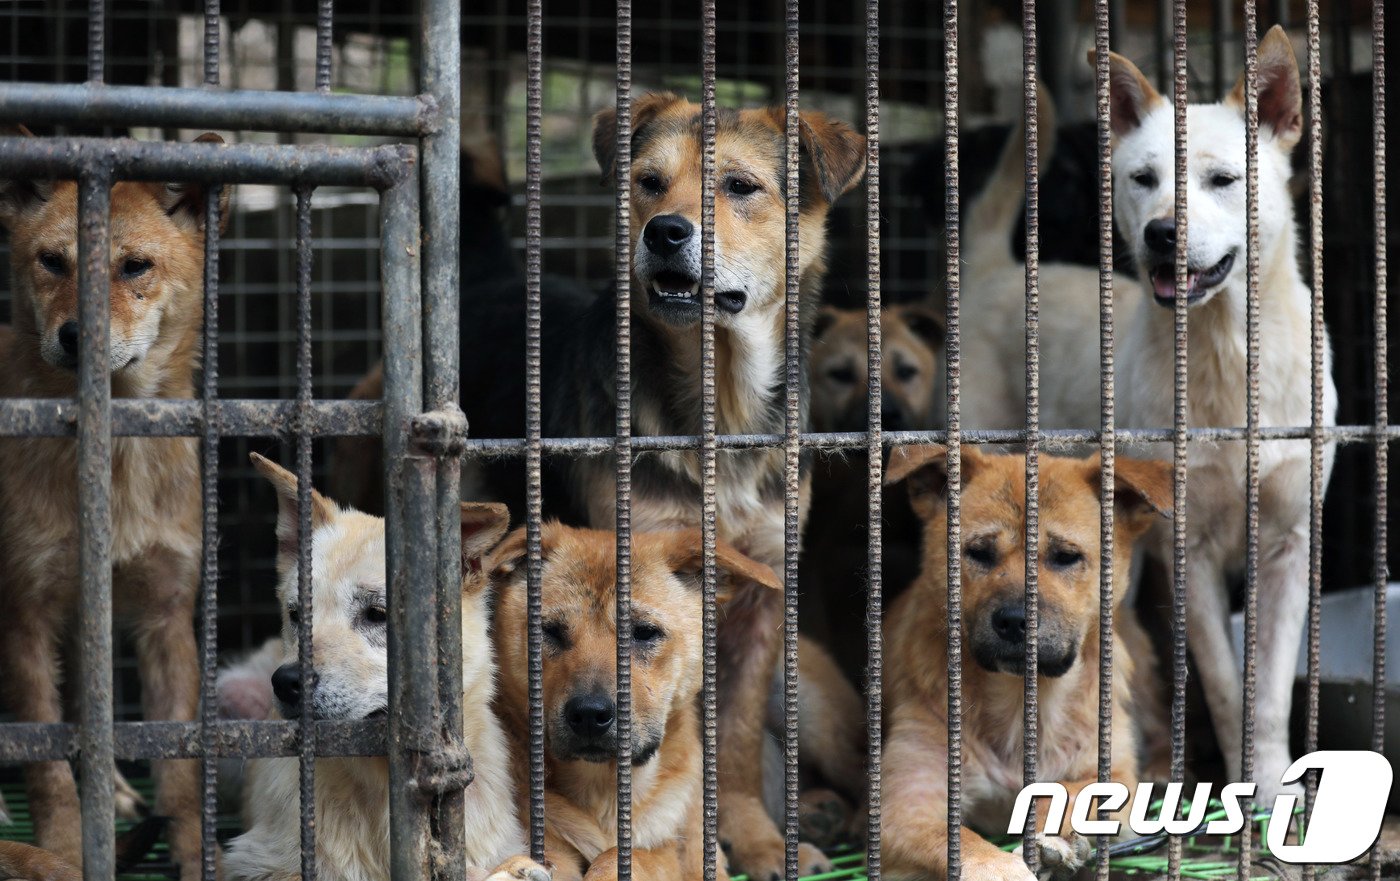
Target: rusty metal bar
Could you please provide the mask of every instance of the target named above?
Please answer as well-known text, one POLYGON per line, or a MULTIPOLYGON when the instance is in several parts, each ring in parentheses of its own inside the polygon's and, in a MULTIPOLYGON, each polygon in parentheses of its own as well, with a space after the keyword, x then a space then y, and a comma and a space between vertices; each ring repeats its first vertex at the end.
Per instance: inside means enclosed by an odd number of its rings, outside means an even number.
POLYGON ((961 845, 962 809, 962 649, 961 514, 960 335, 960 311, 959 87, 958 66, 959 51, 958 0, 943 0, 944 46, 945 247, 946 323, 945 354, 947 408, 947 593, 948 733, 947 860, 949 881, 960 881, 962 874, 961 845))
POLYGON ((301 428, 312 400, 311 282, 313 269, 311 203, 312 189, 299 186, 296 191, 297 312, 297 344, 296 351, 298 427, 296 433, 297 519, 297 589, 299 615, 297 650, 302 690, 299 717, 299 773, 301 868, 303 881, 316 881, 315 823, 315 706, 316 672, 313 655, 312 508, 312 438, 301 428))
POLYGON ((82 601, 79 605, 80 747, 83 871, 85 881, 107 881, 114 876, 113 675, 111 480, 112 453, 109 306, 110 216, 111 169, 96 163, 79 177, 78 312, 80 331, 78 382, 79 575, 82 601))
MULTIPOLYGON (((204 0, 204 35, 203 56, 205 85, 218 86, 220 82, 221 20, 220 0, 204 0)), ((206 93, 203 107, 217 103, 209 101, 206 93)))
MULTIPOLYGON (((141 721, 113 723, 113 756, 120 760, 155 759, 201 759, 205 757, 268 758, 297 756, 301 739, 299 723, 283 721, 215 721, 208 726, 208 736, 198 722, 141 721)), ((0 745, 0 763, 10 764, 77 759, 81 749, 81 725, 65 723, 6 723, 0 745)), ((318 721, 315 725, 318 757, 386 755, 386 723, 380 720, 318 721)))
POLYGON ((702 699, 703 823, 702 836, 704 881, 716 881, 718 874, 718 792, 717 629, 718 625, 716 541, 717 523, 717 443, 717 393, 715 351, 715 224, 717 123, 716 70, 717 17, 715 0, 703 0, 701 10, 702 97, 701 224, 701 440, 700 455, 702 556, 701 565, 702 609, 702 699))
MULTIPOLYGON (((207 128, 212 129, 417 137, 434 131, 440 124, 438 108, 422 97, 246 90, 221 90, 213 101, 207 88, 189 88, 0 82, 0 108, 6 121, 53 124, 69 123, 80 118, 94 125, 207 128)), ((217 60, 206 54, 205 73, 207 83, 217 84, 217 60)), ((209 31, 206 17, 206 41, 217 38, 217 33, 209 31)))
MULTIPOLYGON (((1039 716, 1038 689, 1039 462, 1039 225, 1038 178, 1039 148, 1037 54, 1038 48, 1036 0, 1024 0, 1022 7, 1025 212, 1025 418, 1026 432, 1025 455, 1024 608, 1025 619, 1023 727, 1023 781, 1027 786, 1037 781, 1039 716)), ((1033 874, 1040 869, 1039 847, 1034 832, 1035 821, 1028 816, 1023 839, 1023 858, 1033 874)))
POLYGON ((101 86, 105 78, 106 0, 89 0, 88 13, 87 80, 89 84, 101 86))
MULTIPOLYGON (((402 144, 365 148, 239 144, 144 142, 127 139, 77 138, 60 139, 0 137, 0 165, 8 174, 40 178, 75 179, 87 169, 99 166, 110 167, 112 180, 179 181, 231 184, 244 183, 333 185, 382 189, 393 186, 415 162, 415 150, 402 144)), ((13 110, 0 93, 0 118, 14 122, 13 110)))
MULTIPOLYGON (((317 0, 315 87, 318 93, 326 94, 330 92, 332 77, 333 39, 333 10, 334 0, 317 0)), ((433 15, 425 9, 423 16, 425 27, 433 27, 433 15)), ((428 46, 425 41, 425 61, 428 46)), ((443 10, 432 10, 437 13, 443 10)))
MULTIPOLYGON (((112 402, 114 436, 203 436, 212 422, 220 426, 219 437, 290 437, 298 415, 295 402, 285 401, 222 399, 205 406, 202 400, 121 398, 112 402)), ((0 437, 76 436, 77 406, 72 399, 0 399, 0 437)), ((381 428, 382 403, 359 401, 315 401, 304 426, 311 436, 320 437, 379 435, 381 428)))
MULTIPOLYGON (((1175 296, 1174 301, 1173 483, 1172 648, 1171 758, 1171 780, 1185 782, 1185 729, 1187 670, 1187 529, 1188 311, 1187 296, 1175 296)), ((1188 229, 1187 196, 1188 174, 1187 111, 1188 88, 1187 69, 1187 21, 1186 0, 1171 0, 1173 15, 1173 85, 1172 94, 1174 122, 1174 221, 1176 247, 1174 273, 1175 290, 1179 293, 1188 290, 1188 229)), ((1168 844, 1168 878, 1172 881, 1180 880, 1183 842, 1179 835, 1171 835, 1168 844)))
POLYGON ((799 257, 800 133, 799 0, 787 0, 785 12, 785 160, 785 307, 784 582, 783 677, 785 794, 784 805, 785 877, 790 881, 798 879, 798 802, 799 795, 798 734, 798 584, 800 541, 799 498, 800 460, 799 434, 802 427, 802 375, 800 331, 800 261, 799 257))
MULTIPOLYGON (((1243 638, 1244 659, 1241 758, 1241 782, 1252 782, 1254 778, 1258 638, 1260 494, 1259 377, 1259 203, 1258 180, 1259 118, 1257 0, 1244 0, 1246 166, 1246 410, 1247 430, 1245 443, 1246 477, 1245 509, 1246 517, 1245 555, 1246 569, 1243 638)), ((1253 823, 1246 823, 1241 830, 1237 866, 1240 877, 1248 879, 1252 867, 1253 823)), ((1246 803, 1245 812, 1252 813, 1252 800, 1246 803)))
POLYGON ((871 881, 881 880, 882 754, 883 618, 882 493, 883 481, 882 364, 880 208, 880 157, 879 146, 880 0, 867 0, 865 29, 866 199, 867 362, 868 379, 867 396, 868 437, 866 446, 867 468, 867 590, 866 623, 867 657, 865 686, 867 723, 867 778, 866 877, 871 881))
MULTIPOLYGON (((1386 184, 1386 125, 1385 0, 1372 0, 1372 27, 1374 255, 1375 296, 1374 303, 1374 382, 1375 398, 1374 421, 1377 437, 1374 451, 1375 469, 1374 584, 1372 750, 1384 753, 1385 729, 1388 556, 1388 510, 1389 450, 1385 435, 1388 424, 1388 242, 1386 184)), ((1380 881, 1382 869, 1380 848, 1373 848, 1370 854, 1370 873, 1373 881, 1380 881)))
POLYGON ((544 859, 544 734, 542 668, 542 557, 541 534, 542 515, 541 390, 542 204, 542 55, 543 21, 542 0, 529 0, 527 18, 527 78, 526 269, 527 293, 526 364, 527 409, 526 420, 527 513, 526 518, 527 552, 527 628, 529 719, 529 824, 531 855, 538 861, 544 859))
POLYGON ((631 479, 632 457, 631 368, 631 241, 630 186, 632 155, 632 0, 618 0, 616 18, 616 138, 615 181, 616 389, 616 435, 614 448, 616 491, 616 620, 617 845, 618 881, 631 881, 633 837, 632 820, 632 788, 631 575, 631 479))

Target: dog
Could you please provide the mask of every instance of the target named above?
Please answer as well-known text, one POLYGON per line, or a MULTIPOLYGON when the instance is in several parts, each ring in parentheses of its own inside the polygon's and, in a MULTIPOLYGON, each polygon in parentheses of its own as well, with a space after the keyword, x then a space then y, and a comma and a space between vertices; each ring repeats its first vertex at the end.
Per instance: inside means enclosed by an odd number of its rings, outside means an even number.
MULTIPOLYGON (((312 490, 312 533, 313 649, 316 677, 312 713, 319 720, 378 718, 387 715, 389 701, 384 520, 341 507, 312 490)), ((466 851, 469 879, 492 881, 549 881, 548 871, 524 857, 526 841, 516 811, 514 786, 505 734, 490 708, 495 688, 493 650, 487 635, 486 578, 480 574, 480 561, 509 527, 505 506, 486 503, 462 503, 463 699, 465 743, 474 761, 475 778, 466 791, 466 851)), ((389 878, 389 781, 386 757, 316 759, 316 858, 319 877, 348 881, 389 878)), ((245 808, 246 832, 231 842, 225 860, 226 875, 234 881, 289 881, 300 877, 299 760, 280 757, 250 763, 245 808)), ((278 599, 283 611, 284 663, 270 676, 277 707, 284 718, 299 718, 303 700, 301 669, 296 659, 299 619, 297 558, 299 514, 296 476, 254 452, 253 465, 275 488, 278 499, 278 599)))
MULTIPOLYGON (((543 709, 545 722, 547 807, 545 852, 558 881, 616 879, 616 635, 615 631, 616 533, 566 527, 550 520, 542 530, 543 709)), ((634 534, 632 566, 633 876, 655 881, 702 878, 702 762, 698 701, 702 684, 700 571, 701 538, 698 530, 634 534)), ((518 529, 491 554, 489 568, 497 584, 494 635, 501 668, 501 713, 523 742, 529 712, 524 529, 518 529)), ((750 584, 777 593, 783 585, 772 569, 719 542, 716 551, 718 603, 731 603, 750 584)), ((718 878, 728 878, 720 864, 718 878)))
MULTIPOLYGON (((632 429, 636 435, 694 435, 700 431, 700 108, 672 93, 651 93, 633 100, 631 207, 632 429)), ((722 433, 776 433, 784 429, 784 112, 783 108, 719 110, 715 243, 717 428, 722 433)), ((721 837, 730 845, 734 867, 763 881, 783 875, 785 843, 763 809, 760 776, 751 772, 761 752, 763 709, 778 651, 781 611, 777 596, 746 586, 730 604, 719 632, 721 837)), ((542 385, 543 432, 550 437, 610 437, 616 430, 614 327, 616 295, 548 289, 543 290, 542 385)), ((522 438, 525 427, 524 299, 518 282, 462 299, 463 406, 476 438, 522 438)), ((801 114, 800 219, 801 355, 804 365, 825 266, 825 224, 829 209, 864 176, 865 139, 845 125, 813 110, 801 114)), ((780 450, 722 451, 718 458, 718 536, 759 562, 778 567, 783 559, 783 456, 780 450)), ((695 528, 701 518, 700 459, 695 450, 639 455, 633 467, 632 528, 639 532, 695 528)), ((565 461, 550 459, 543 477, 547 514, 570 524, 615 527, 615 484, 612 457, 587 456, 565 461)), ((524 471, 515 466, 484 469, 480 494, 523 508, 524 471)), ((606 109, 595 119, 593 147, 606 184, 612 182, 617 135, 615 112, 606 109)), ((831 866, 819 850, 801 846, 803 874, 831 866)), ((801 514, 805 520, 807 478, 802 477, 801 514)), ((806 425, 805 382, 801 418, 806 425)))
POLYGON ((81 881, 83 874, 70 864, 39 848, 18 842, 0 840, 0 879, 7 881, 81 881))
MULTIPOLYGON (((1118 383, 1120 426, 1161 428, 1173 424, 1174 307, 1178 296, 1187 297, 1191 353, 1188 383, 1188 420, 1191 426, 1244 426, 1246 419, 1246 140, 1244 76, 1221 103, 1188 107, 1188 291, 1175 290, 1174 111, 1130 61, 1113 53, 1110 68, 1115 222, 1134 253, 1147 297, 1125 330, 1118 383)), ((1302 279, 1289 185, 1290 155, 1302 133, 1302 101, 1295 53, 1283 29, 1275 26, 1258 46, 1259 387, 1259 425, 1266 427, 1310 424, 1310 289, 1302 279)), ((1309 549, 1309 443, 1301 439, 1260 444, 1259 625, 1254 780, 1261 803, 1272 803, 1283 771, 1292 763, 1287 734, 1298 650, 1306 614, 1309 549)), ((1245 448, 1243 442, 1190 445, 1188 454, 1187 583, 1188 635, 1230 781, 1240 779, 1242 760, 1242 678, 1230 644, 1228 578, 1242 574, 1245 561, 1245 448)), ((1323 337, 1323 422, 1334 425, 1336 401, 1330 347, 1323 337)), ((1149 550, 1163 560, 1172 559, 1171 530, 1162 527, 1149 550)), ((1324 454, 1324 486, 1330 474, 1334 448, 1329 443, 1324 454)))
MULTIPOLYGON (((1025 628, 1024 574, 1025 488, 1024 456, 988 454, 964 445, 961 469, 963 632, 963 816, 970 825, 1004 830, 1022 783, 1025 628)), ((886 721, 883 835, 885 870, 895 877, 946 878, 947 716, 947 448, 932 446, 898 448, 892 455, 886 479, 907 485, 911 503, 925 523, 923 572, 886 618, 886 721)), ((1063 781, 1072 796, 1097 778, 1100 526, 1098 458, 1040 457, 1039 695, 1042 724, 1039 734, 1039 780, 1063 781)), ((1135 789, 1139 774, 1134 722, 1143 716, 1138 704, 1141 681, 1157 677, 1153 659, 1133 652, 1140 629, 1125 603, 1134 541, 1171 510, 1171 472, 1167 462, 1119 458, 1116 463, 1113 568, 1117 609, 1113 638, 1112 779, 1135 789)), ((1004 852, 966 827, 961 834, 964 876, 982 881, 1035 881, 1019 854, 1004 852)), ((1046 862, 1072 868, 1085 855, 1067 827, 1043 840, 1046 862)))
MULTIPOLYGON (((144 715, 147 720, 192 721, 198 709, 199 675, 193 620, 201 559, 199 458, 196 438, 112 438, 112 596, 114 620, 134 635, 144 715)), ((3 691, 14 714, 24 722, 63 722, 61 683, 63 666, 77 666, 71 635, 79 604, 77 443, 71 438, 5 438, 0 447, 0 612, 8 626, 0 645, 0 668, 6 671, 3 691)), ((206 200, 216 198, 226 221, 228 192, 198 185, 118 182, 111 189, 110 378, 114 398, 192 399, 201 350, 206 200)), ((80 327, 77 321, 77 184, 71 181, 6 180, 0 183, 0 224, 8 231, 12 250, 13 326, 0 339, 0 396, 68 399, 76 394, 80 327)), ((25 775, 38 846, 67 863, 82 865, 78 793, 67 761, 30 764, 25 775)), ((190 760, 155 761, 155 813, 171 818, 169 834, 172 856, 186 880, 200 876, 201 834, 198 765, 190 760)), ((217 135, 205 134, 197 140, 221 142, 217 135)))
MULTIPOLYGON (((937 406, 942 403, 944 322, 941 315, 926 305, 911 303, 888 306, 881 310, 882 360, 881 387, 881 426, 890 431, 935 427, 937 406)), ((812 430, 819 432, 864 431, 867 427, 867 316, 865 310, 842 310, 824 306, 816 321, 809 374, 812 430)))

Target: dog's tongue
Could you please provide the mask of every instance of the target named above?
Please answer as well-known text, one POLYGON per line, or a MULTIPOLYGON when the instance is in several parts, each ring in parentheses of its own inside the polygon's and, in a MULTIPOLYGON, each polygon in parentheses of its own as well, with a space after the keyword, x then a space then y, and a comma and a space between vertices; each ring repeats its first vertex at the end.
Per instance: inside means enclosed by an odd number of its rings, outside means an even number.
MULTIPOLYGON (((1174 268, 1166 268, 1153 274, 1152 280, 1155 294, 1159 299, 1172 299, 1176 296, 1175 273, 1174 268)), ((1200 272, 1187 273, 1188 291, 1195 289, 1200 272)))

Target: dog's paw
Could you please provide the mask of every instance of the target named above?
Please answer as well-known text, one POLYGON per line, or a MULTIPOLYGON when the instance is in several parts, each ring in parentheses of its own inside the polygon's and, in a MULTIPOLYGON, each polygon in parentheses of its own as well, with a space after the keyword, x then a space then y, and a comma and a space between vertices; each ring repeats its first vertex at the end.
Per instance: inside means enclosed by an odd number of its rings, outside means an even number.
POLYGON ((800 839, 819 848, 829 848, 846 839, 852 824, 852 808, 840 795, 829 789, 813 789, 802 793, 798 806, 798 823, 800 839))
POLYGON ((135 821, 143 819, 150 814, 149 808, 146 802, 139 792, 135 790, 119 771, 114 771, 114 808, 116 816, 121 819, 129 821, 135 821))
POLYGON ((964 854, 963 877, 980 881, 1039 881, 1025 864, 1019 847, 1015 852, 1003 852, 990 847, 990 852, 984 855, 964 854))
POLYGON ((509 858, 491 873, 484 881, 551 881, 552 875, 549 869, 526 856, 520 855, 509 858))
POLYGON ((833 865, 828 857, 819 848, 809 843, 803 842, 798 844, 798 861, 799 875, 804 877, 809 875, 824 874, 833 871, 833 865))
MULTIPOLYGON (((1077 834, 1072 834, 1068 837, 1056 836, 1045 836, 1037 838, 1041 868, 1041 876, 1053 879, 1065 879, 1071 877, 1085 865, 1093 851, 1088 839, 1077 834)), ((1023 846, 1018 846, 1014 852, 1019 858, 1023 853, 1023 846)))

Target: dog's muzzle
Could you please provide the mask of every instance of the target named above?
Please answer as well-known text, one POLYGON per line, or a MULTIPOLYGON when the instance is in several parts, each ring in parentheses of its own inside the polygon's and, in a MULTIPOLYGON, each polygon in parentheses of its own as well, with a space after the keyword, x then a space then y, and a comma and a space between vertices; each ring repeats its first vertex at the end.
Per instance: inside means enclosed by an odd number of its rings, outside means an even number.
MULTIPOLYGON (((1176 240, 1174 219, 1157 219, 1149 222, 1143 230, 1143 242, 1149 254, 1150 268, 1148 273, 1156 302, 1164 307, 1173 308, 1178 296, 1175 264, 1176 240)), ((1225 281, 1232 269, 1237 251, 1231 250, 1209 267, 1188 266, 1185 298, 1188 305, 1193 305, 1201 301, 1216 287, 1225 281)))
MULTIPOLYGON (((638 279, 647 289, 651 311, 669 323, 686 326, 699 320, 702 307, 699 276, 700 250, 699 234, 693 223, 681 215, 670 214, 653 217, 642 231, 642 245, 648 253, 640 264, 644 268, 638 279)), ((736 314, 745 308, 748 296, 742 291, 728 290, 715 292, 715 306, 721 313, 736 314)))
MULTIPOLYGON (((573 695, 565 704, 558 720, 552 727, 550 742, 551 752, 560 760, 579 760, 598 763, 614 762, 617 756, 616 706, 611 695, 599 690, 573 695)), ((643 765, 653 757, 659 747, 659 738, 649 738, 644 743, 639 736, 642 726, 634 726, 632 737, 632 765, 643 765)))
MULTIPOLYGON (((980 666, 990 671, 1024 675, 1026 647, 1026 618, 1024 601, 1000 603, 988 613, 978 615, 972 629, 970 641, 974 657, 980 666)), ((1040 676, 1061 677, 1072 668, 1078 652, 1078 639, 1058 628, 1053 620, 1042 614, 1037 633, 1037 668, 1040 676)))

